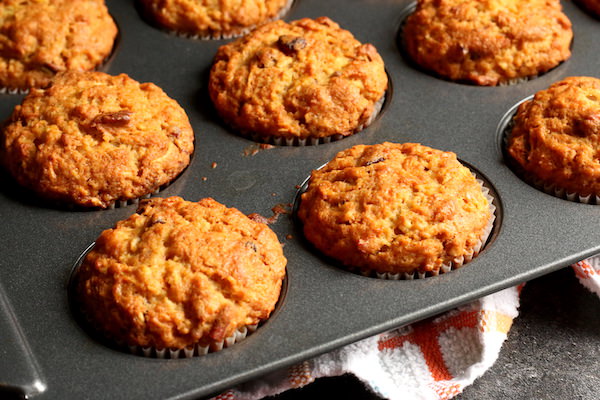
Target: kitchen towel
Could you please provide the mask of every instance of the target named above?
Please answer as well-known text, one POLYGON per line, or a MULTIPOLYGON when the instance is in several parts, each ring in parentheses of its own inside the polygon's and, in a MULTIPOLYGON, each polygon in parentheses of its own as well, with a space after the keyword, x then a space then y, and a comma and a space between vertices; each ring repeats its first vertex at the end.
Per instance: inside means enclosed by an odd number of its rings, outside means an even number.
MULTIPOLYGON (((402 328, 365 339, 285 369, 277 371, 260 379, 245 383, 219 395, 214 400, 254 400, 304 386, 320 377, 337 376, 347 373, 353 374, 375 393, 386 399, 443 400, 450 399, 458 394, 491 367, 496 360, 514 319, 518 315, 519 293, 523 284, 487 296, 436 317, 424 320, 402 328)), ((577 263, 572 266, 581 283, 590 290, 600 296, 600 255, 577 263)))

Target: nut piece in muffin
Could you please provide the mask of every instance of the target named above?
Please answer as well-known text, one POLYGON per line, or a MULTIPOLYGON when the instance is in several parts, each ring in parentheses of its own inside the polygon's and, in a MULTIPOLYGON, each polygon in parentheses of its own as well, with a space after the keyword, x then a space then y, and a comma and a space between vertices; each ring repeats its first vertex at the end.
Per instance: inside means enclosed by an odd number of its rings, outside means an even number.
POLYGON ((133 200, 154 192, 177 177, 189 163, 194 147, 194 135, 185 111, 153 83, 139 83, 124 74, 113 76, 100 72, 73 72, 59 73, 48 88, 33 89, 15 109, 5 127, 0 145, 1 159, 16 181, 46 198, 73 205, 105 208, 118 201, 133 200))
POLYGON ((220 38, 240 35, 260 24, 277 18, 287 11, 293 0, 222 0, 218 1, 210 0, 139 0, 145 15, 156 24, 171 31, 192 36, 220 38))
POLYGON ((271 138, 300 139, 331 137, 335 135, 350 135, 358 131, 375 115, 387 88, 387 78, 383 61, 373 45, 360 43, 350 33, 328 18, 322 17, 315 20, 303 19, 289 23, 277 21, 263 25, 242 38, 221 47, 216 54, 209 81, 209 90, 213 103, 224 120, 240 133, 259 137, 267 141, 271 138))
POLYGON ((117 32, 117 28, 105 5, 103 0, 40 0, 36 1, 4 0, 0 4, 0 87, 25 90, 34 87, 45 87, 56 73, 69 70, 82 71, 91 70, 102 64, 112 51, 117 32))
POLYGON ((339 153, 321 169, 312 172, 306 192, 302 194, 298 214, 303 226, 305 236, 318 250, 348 266, 367 272, 398 274, 431 273, 445 272, 444 268, 457 268, 478 252, 489 233, 493 217, 489 202, 482 191, 482 187, 469 170, 458 161, 454 153, 445 152, 414 143, 386 143, 374 145, 358 145, 339 153))
POLYGON ((570 44, 573 37, 571 23, 562 10, 559 0, 418 0, 416 11, 408 17, 403 32, 405 50, 413 61, 423 68, 450 80, 490 86, 512 82, 544 73, 570 57, 570 44))
POLYGON ((507 140, 507 153, 529 180, 536 180, 549 187, 549 191, 562 190, 583 196, 600 194, 600 79, 589 77, 570 77, 553 84, 547 89, 540 91, 530 100, 526 101, 520 105, 513 120, 513 126, 507 140))
POLYGON ((132 346, 149 347, 156 349, 182 349, 197 346, 210 346, 231 336, 238 330, 267 319, 278 301, 286 264, 281 245, 273 231, 266 225, 252 220, 234 208, 229 208, 209 198, 194 202, 185 201, 177 196, 164 199, 156 198, 142 201, 136 214, 116 224, 115 228, 104 231, 97 240, 93 249, 84 259, 76 274, 75 292, 79 307, 95 328, 112 340, 132 346))

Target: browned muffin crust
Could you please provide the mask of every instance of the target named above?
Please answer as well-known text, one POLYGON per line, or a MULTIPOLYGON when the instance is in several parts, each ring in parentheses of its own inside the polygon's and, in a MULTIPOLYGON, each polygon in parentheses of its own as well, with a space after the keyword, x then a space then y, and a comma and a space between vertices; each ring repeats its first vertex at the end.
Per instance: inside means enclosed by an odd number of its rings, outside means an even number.
POLYGON ((585 196, 589 194, 600 195, 600 79, 589 77, 570 77, 553 84, 547 89, 536 93, 533 99, 520 105, 514 119, 514 125, 509 135, 507 146, 508 154, 530 176, 548 184, 585 196))
POLYGON ((239 35, 260 24, 278 17, 288 8, 292 0, 221 0, 217 1, 211 0, 139 0, 143 8, 145 14, 157 24, 169 30, 185 34, 212 37, 239 35))
POLYGON ((114 340, 145 347, 180 349, 198 344, 209 345, 229 337, 238 329, 267 319, 278 301, 286 264, 281 245, 273 231, 264 224, 253 221, 234 208, 229 208, 211 199, 203 199, 196 203, 185 201, 177 196, 165 199, 155 198, 143 201, 135 214, 100 235, 93 249, 85 258, 77 274, 77 297, 83 311, 102 332, 114 340))
POLYGON ((3 0, 0 4, 0 87, 19 89, 28 89, 32 87, 45 87, 56 73, 68 70, 84 71, 93 69, 102 63, 111 53, 117 33, 117 28, 105 5, 103 0, 3 0))
POLYGON ((376 103, 382 98, 387 87, 387 77, 382 59, 372 44, 361 44, 350 33, 328 18, 322 17, 315 20, 303 19, 289 23, 278 21, 263 25, 244 37, 221 47, 217 53, 210 75, 209 87, 210 95, 216 108, 226 122, 242 133, 259 135, 265 137, 300 138, 318 138, 355 133, 373 115, 376 103))
POLYGON ((496 0, 418 0, 416 10, 407 20, 402 35, 408 55, 420 66, 450 80, 470 82, 479 85, 495 85, 534 76, 549 70, 570 57, 570 45, 573 35, 570 21, 562 11, 559 0, 526 0, 518 1, 496 0))
POLYGON ((99 72, 66 72, 58 75, 47 89, 33 89, 16 108, 4 129, 0 150, 3 163, 19 183, 45 197, 67 203, 88 207, 108 207, 118 200, 131 200, 153 192, 174 179, 189 163, 194 146, 194 134, 184 110, 153 83, 139 83, 124 74, 112 76, 99 72))
POLYGON ((461 257, 469 255, 480 244, 492 217, 488 201, 482 193, 482 189, 469 170, 458 162, 455 154, 412 143, 399 144, 384 143, 370 146, 359 145, 343 151, 321 169, 312 172, 308 188, 301 198, 298 215, 302 222, 305 236, 317 249, 351 267, 383 273, 405 273, 435 271, 461 257))

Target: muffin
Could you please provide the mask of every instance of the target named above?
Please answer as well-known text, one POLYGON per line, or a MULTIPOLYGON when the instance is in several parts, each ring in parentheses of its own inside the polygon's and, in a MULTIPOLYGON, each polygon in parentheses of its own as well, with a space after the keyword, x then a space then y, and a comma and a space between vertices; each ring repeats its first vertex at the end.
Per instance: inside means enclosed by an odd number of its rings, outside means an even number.
POLYGON ((520 169, 525 178, 540 186, 544 185, 549 193, 564 191, 584 197, 591 195, 600 195, 600 79, 589 77, 570 77, 553 84, 547 89, 540 91, 530 100, 526 101, 520 105, 513 120, 513 126, 508 134, 507 151, 511 161, 520 169))
POLYGON ((600 0, 577 0, 576 2, 581 5, 587 10, 598 17, 600 17, 600 0))
POLYGON ((35 1, 11 0, 3 0, 0 4, 0 87, 25 90, 34 87, 45 87, 56 73, 69 70, 82 71, 92 70, 101 64, 111 53, 117 33, 117 28, 106 7, 103 0, 39 0, 35 1))
POLYGON ((264 224, 253 221, 234 208, 229 208, 209 198, 192 203, 177 197, 164 198, 155 198, 142 201, 136 214, 116 224, 115 228, 103 232, 76 272, 75 289, 77 306, 96 329, 115 342, 137 347, 149 347, 155 350, 166 349, 189 349, 207 347, 219 349, 227 338, 268 318, 278 301, 286 264, 281 245, 273 231, 264 224))
POLYGON ((171 31, 183 34, 208 38, 215 38, 228 37, 240 35, 258 25, 279 17, 289 9, 293 0, 253 0, 239 1, 227 0, 223 1, 195 0, 139 0, 144 14, 156 24, 171 31))
POLYGON ((315 20, 303 19, 289 23, 277 21, 263 25, 244 37, 221 47, 216 54, 209 78, 209 92, 215 107, 224 120, 240 133, 251 136, 256 140, 279 144, 283 141, 303 144, 307 139, 321 139, 348 136, 362 129, 378 111, 387 87, 387 78, 383 61, 373 45, 360 43, 350 33, 328 18, 322 17, 315 20))
POLYGON ((432 275, 459 267, 477 254, 490 232, 494 217, 490 199, 483 193, 481 183, 476 180, 469 169, 460 164, 454 153, 437 150, 415 143, 384 143, 373 145, 358 145, 339 153, 321 169, 312 172, 307 189, 302 195, 298 210, 298 216, 303 225, 304 235, 319 251, 349 267, 357 269, 364 273, 374 272, 380 274, 403 274, 408 277, 432 275))
POLYGON ((409 57, 422 68, 450 80, 490 86, 512 82, 544 73, 570 57, 570 46, 573 36, 569 19, 563 13, 559 0, 525 0, 519 1, 495 0, 418 0, 416 10, 406 21, 403 32, 404 47, 409 57))
POLYGON ((189 163, 194 147, 194 135, 186 114, 176 101, 170 98, 158 87, 151 83, 139 83, 124 74, 113 76, 100 72, 71 72, 59 73, 46 89, 33 89, 15 109, 4 127, 0 150, 1 160, 17 182, 44 197, 68 205, 106 208, 118 201, 134 200, 154 192, 177 177, 189 163))

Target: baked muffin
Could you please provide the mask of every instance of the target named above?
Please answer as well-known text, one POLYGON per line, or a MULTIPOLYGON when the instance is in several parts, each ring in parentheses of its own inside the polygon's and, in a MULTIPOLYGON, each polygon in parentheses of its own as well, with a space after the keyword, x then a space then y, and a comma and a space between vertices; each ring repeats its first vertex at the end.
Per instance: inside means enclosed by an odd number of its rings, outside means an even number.
POLYGON ((362 271, 392 274, 407 274, 409 278, 417 274, 436 274, 457 267, 470 260, 479 250, 489 234, 493 220, 490 201, 482 191, 482 187, 469 170, 458 161, 454 153, 437 150, 414 143, 384 143, 373 145, 358 145, 339 153, 321 169, 312 172, 307 189, 302 195, 298 213, 306 237, 317 249, 347 266, 357 268, 362 271))
POLYGON ((33 89, 15 109, 5 126, 0 147, 1 159, 16 181, 42 196, 62 203, 87 207, 109 207, 117 201, 133 200, 153 192, 176 178, 189 163, 194 146, 194 134, 184 110, 153 83, 139 83, 125 75, 111 76, 101 72, 74 72, 59 73, 46 89, 33 89))
POLYGON ((585 9, 589 11, 598 17, 600 17, 600 0, 578 0, 575 2, 582 5, 585 9))
POLYGON ((407 18, 403 33, 404 46, 409 57, 421 67, 447 79, 482 85, 492 86, 538 75, 551 69, 570 57, 570 46, 573 36, 569 19, 563 13, 559 0, 418 0, 416 11, 407 18))
POLYGON ((362 129, 376 113, 387 87, 387 79, 383 61, 373 45, 360 43, 350 33, 328 18, 322 17, 315 20, 303 19, 289 23, 277 21, 263 25, 244 37, 221 47, 217 53, 210 73, 209 90, 212 101, 222 118, 240 133, 253 136, 256 140, 271 141, 275 139, 288 139, 296 143, 300 140, 319 139, 350 135, 362 129))
POLYGON ((210 346, 220 348, 224 340, 247 326, 256 324, 268 318, 278 301, 286 264, 281 245, 273 231, 266 225, 252 220, 234 208, 229 208, 209 198, 192 203, 177 197, 153 198, 141 202, 136 214, 116 224, 115 228, 104 231, 83 261, 76 274, 75 289, 77 304, 95 328, 112 340, 132 346, 160 349, 179 349, 210 346))
POLYGON ((515 162, 529 180, 539 181, 538 184, 546 185, 549 192, 563 190, 583 196, 600 194, 600 79, 589 77, 570 77, 553 84, 547 89, 540 91, 530 100, 526 101, 520 105, 513 120, 513 126, 508 136, 507 151, 511 161, 515 162))
POLYGON ((171 31, 194 36, 219 38, 240 35, 260 24, 279 17, 288 10, 293 0, 248 0, 244 1, 234 0, 139 0, 145 15, 158 25, 171 31))
POLYGON ((84 71, 91 70, 102 64, 111 53, 117 33, 117 28, 106 7, 103 0, 3 0, 0 4, 0 87, 25 90, 34 87, 45 87, 56 73, 69 70, 84 71))

